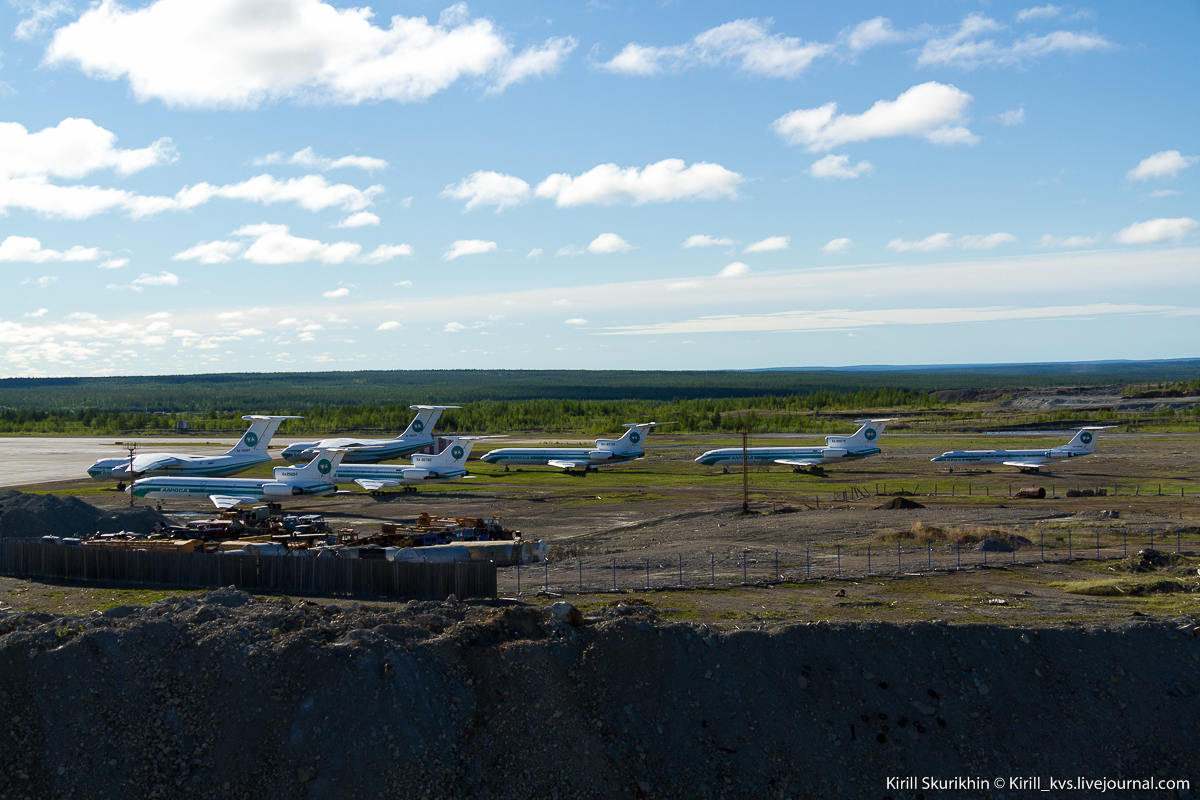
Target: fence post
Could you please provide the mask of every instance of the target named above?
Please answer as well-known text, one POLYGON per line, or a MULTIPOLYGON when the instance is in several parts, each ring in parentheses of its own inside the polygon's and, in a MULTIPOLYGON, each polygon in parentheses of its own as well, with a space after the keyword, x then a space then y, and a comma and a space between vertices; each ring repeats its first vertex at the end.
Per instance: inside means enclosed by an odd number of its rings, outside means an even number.
POLYGON ((743 578, 743 583, 748 583, 747 564, 747 552, 745 549, 743 552, 743 569, 744 573, 743 578))
POLYGON ((899 540, 897 540, 897 575, 901 574, 902 570, 901 565, 901 545, 899 540))
POLYGON ((837 573, 840 577, 841 575, 840 550, 840 544, 836 545, 837 551, 837 573))
POLYGON ((1096 557, 1098 561, 1100 557, 1099 531, 1098 528, 1095 532, 1096 534, 1096 557))
POLYGON ((961 569, 961 537, 956 540, 956 557, 957 561, 956 565, 956 569, 961 569))
POLYGON ((548 585, 548 558, 544 562, 544 574, 545 576, 544 581, 544 585, 545 591, 549 592, 548 585))
POLYGON ((646 558, 646 589, 649 590, 650 586, 650 573, 649 560, 650 559, 646 558))
POLYGON ((678 557, 679 559, 679 585, 681 586, 683 585, 682 574, 682 556, 680 553, 678 557))
POLYGON ((582 572, 582 561, 580 558, 578 562, 579 576, 579 590, 582 594, 583 589, 582 572))
POLYGON ((1176 551, 1178 555, 1181 551, 1180 549, 1181 547, 1181 532, 1177 528, 1177 547, 1176 551))
POLYGON ((931 541, 927 541, 927 570, 930 571, 932 570, 931 559, 931 541))
POLYGON ((1040 560, 1045 563, 1044 548, 1044 531, 1042 531, 1040 535, 1040 560))
POLYGON ((779 552, 777 548, 775 551, 775 578, 777 582, 780 576, 779 573, 779 552))
POLYGON ((871 573, 871 546, 868 542, 867 555, 867 575, 869 576, 871 573))
POLYGON ((1015 533, 1011 534, 1012 542, 1011 540, 1012 552, 1012 563, 1016 564, 1016 552, 1017 546, 1015 540, 1015 533))
POLYGON ((715 554, 710 552, 710 559, 711 581, 712 585, 715 586, 715 554))
POLYGON ((517 567, 517 591, 518 597, 520 594, 520 563, 518 560, 517 567))
POLYGON ((806 579, 810 578, 810 554, 809 552, 810 548, 806 545, 806 579))
POLYGON ((613 580, 613 591, 615 592, 617 589, 617 581, 616 560, 614 556, 612 560, 613 580))

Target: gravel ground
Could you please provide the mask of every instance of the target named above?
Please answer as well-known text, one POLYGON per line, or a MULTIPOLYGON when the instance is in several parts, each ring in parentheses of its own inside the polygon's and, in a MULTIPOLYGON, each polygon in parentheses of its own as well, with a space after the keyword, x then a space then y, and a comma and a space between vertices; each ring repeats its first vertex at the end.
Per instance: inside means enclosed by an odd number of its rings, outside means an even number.
MULTIPOLYGON (((1200 640, 1187 629, 1194 620, 1137 618, 1109 627, 1009 628, 928 623, 783 625, 769 630, 732 632, 662 621, 646 606, 614 604, 575 629, 540 610, 514 604, 414 603, 389 608, 258 598, 223 590, 73 618, 38 612, 0 613, 0 797, 358 798, 391 797, 563 798, 658 797, 1079 797, 1081 792, 887 790, 887 777, 986 778, 1096 778, 1200 779, 1200 640)), ((1128 796, 1192 797, 1187 790, 1128 796)))

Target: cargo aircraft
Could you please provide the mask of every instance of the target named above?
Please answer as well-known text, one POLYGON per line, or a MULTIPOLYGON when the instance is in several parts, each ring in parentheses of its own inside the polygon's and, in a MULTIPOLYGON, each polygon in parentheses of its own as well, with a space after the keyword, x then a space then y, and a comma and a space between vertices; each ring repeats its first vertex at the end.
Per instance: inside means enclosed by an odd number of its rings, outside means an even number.
POLYGON ((335 448, 350 448, 344 459, 345 463, 376 463, 405 456, 433 445, 432 430, 445 410, 462 408, 457 406, 414 405, 409 407, 418 412, 405 431, 396 438, 379 440, 355 438, 340 438, 309 442, 298 442, 290 445, 282 451, 282 458, 297 461, 309 459, 320 449, 335 448))
POLYGON ((1067 444, 1043 450, 975 450, 946 452, 930 461, 957 464, 1000 463, 1007 466, 1017 467, 1023 473, 1034 473, 1057 460, 1069 459, 1094 454, 1095 442, 1095 431, 1109 429, 1116 426, 1087 426, 1078 429, 1077 433, 1067 444))
POLYGON ((224 454, 212 456, 157 452, 136 454, 133 458, 109 458, 98 459, 88 470, 89 475, 96 480, 131 480, 138 477, 163 475, 225 477, 239 473, 272 460, 267 446, 283 420, 303 418, 294 416, 248 415, 241 418, 251 421, 251 425, 236 445, 224 454))
POLYGON ((307 465, 275 467, 271 478, 213 478, 160 476, 143 478, 135 481, 125 490, 137 497, 159 499, 186 499, 207 498, 219 509, 231 508, 240 504, 253 504, 278 501, 286 498, 317 497, 331 494, 338 490, 332 478, 346 452, 339 448, 322 449, 307 465))
POLYGON ((643 440, 656 426, 674 424, 673 422, 651 422, 645 423, 624 424, 629 430, 619 439, 599 439, 595 441, 595 448, 506 448, 491 451, 481 457, 484 462, 504 465, 506 471, 512 466, 552 466, 568 472, 575 470, 596 470, 603 466, 623 463, 644 457, 643 440))
MULTIPOLYGON (((759 446, 746 448, 746 458, 751 465, 768 465, 775 463, 793 467, 794 473, 813 467, 836 463, 846 463, 879 454, 882 450, 875 444, 892 418, 855 420, 861 427, 851 436, 827 436, 825 446, 759 446)), ((708 451, 694 460, 706 466, 722 466, 726 472, 729 465, 743 465, 743 447, 731 447, 708 451)))
POLYGON ((464 467, 475 442, 485 437, 449 437, 449 444, 437 455, 418 454, 411 456, 411 465, 349 465, 344 463, 334 472, 334 483, 356 483, 373 494, 379 493, 386 488, 401 486, 414 491, 416 486, 472 477, 464 467))

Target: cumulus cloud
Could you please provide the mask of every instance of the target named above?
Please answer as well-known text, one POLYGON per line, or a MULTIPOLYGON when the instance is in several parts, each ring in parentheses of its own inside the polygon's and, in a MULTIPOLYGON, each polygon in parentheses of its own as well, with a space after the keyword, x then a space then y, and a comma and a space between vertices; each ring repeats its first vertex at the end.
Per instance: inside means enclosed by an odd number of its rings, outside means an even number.
POLYGON ((392 320, 393 321, 386 321, 380 324, 377 328, 378 331, 382 331, 397 330, 403 327, 400 322, 392 320))
POLYGON ((287 225, 263 223, 244 226, 232 232, 234 236, 250 238, 251 242, 229 240, 200 243, 173 256, 173 260, 195 260, 207 264, 225 263, 236 257, 259 264, 288 264, 314 260, 332 264, 342 263, 355 257, 361 252, 361 245, 350 242, 339 242, 330 244, 291 235, 287 225))
POLYGON ((822 252, 829 254, 845 252, 853 245, 853 241, 849 238, 843 237, 833 239, 828 242, 821 248, 822 252))
POLYGON ((452 7, 461 10, 432 24, 424 17, 392 16, 385 26, 375 24, 371 8, 339 8, 319 0, 277 0, 256 14, 239 0, 158 0, 140 8, 130 8, 114 0, 100 0, 71 24, 57 30, 44 58, 50 66, 75 65, 91 78, 127 81, 140 101, 156 99, 175 107, 255 107, 267 100, 291 98, 300 102, 353 104, 384 100, 411 102, 426 99, 464 78, 491 79, 494 90, 555 70, 573 46, 573 40, 552 39, 515 57, 501 32, 487 18, 472 19, 462 3, 452 7))
POLYGON ((527 259, 536 259, 543 255, 544 251, 542 248, 532 248, 526 256, 527 259))
POLYGON ((907 241, 898 238, 890 241, 887 245, 888 249, 898 252, 916 251, 921 252, 934 252, 956 246, 963 249, 992 249, 1002 244, 1016 241, 1016 237, 1008 233, 1001 232, 985 235, 966 235, 955 239, 950 233, 940 232, 919 240, 907 241))
POLYGON ((1135 223, 1119 231, 1114 237, 1117 242, 1124 244, 1154 244, 1172 240, 1177 242, 1197 229, 1200 225, 1195 219, 1185 217, 1181 218, 1159 218, 1139 223, 1135 223))
POLYGON ((734 278, 743 276, 749 274, 750 270, 749 265, 741 262, 732 262, 720 270, 717 277, 722 278, 734 278))
POLYGON ((746 246, 743 251, 745 253, 753 253, 779 251, 788 249, 790 242, 790 237, 786 236, 771 236, 757 242, 752 243, 746 246))
POLYGON ((700 234, 689 236, 680 247, 687 249, 698 247, 723 246, 731 246, 736 243, 731 238, 725 237, 716 237, 700 234))
POLYGON ((38 310, 24 314, 25 317, 34 318, 40 318, 44 316, 48 313, 48 309, 44 308, 39 308, 38 310))
POLYGON ((442 332, 453 333, 466 329, 467 326, 455 321, 446 323, 442 332))
POLYGON ((830 102, 819 107, 789 112, 772 123, 773 130, 789 144, 804 146, 810 152, 826 151, 846 143, 898 136, 917 136, 939 144, 972 144, 979 139, 962 125, 967 107, 972 100, 972 96, 953 86, 932 81, 911 87, 893 101, 879 100, 863 114, 836 114, 838 103, 830 102))
POLYGON ((143 149, 124 149, 116 147, 117 136, 88 119, 67 118, 54 127, 49 127, 32 134, 21 124, 13 122, 0 123, 0 179, 40 177, 79 178, 96 171, 110 169, 121 175, 129 175, 148 168, 176 160, 177 156, 170 138, 161 138, 143 149))
POLYGON ((1006 126, 1014 126, 1024 123, 1026 118, 1024 107, 1022 106, 1016 109, 1012 109, 1005 111, 998 115, 999 121, 1006 126))
POLYGON ((996 66, 1020 65, 1026 61, 1056 52, 1078 53, 1111 48, 1113 44, 1095 32, 1054 31, 1043 36, 1036 36, 1031 33, 1008 44, 1000 44, 994 39, 983 39, 985 35, 1007 31, 1006 26, 975 11, 965 17, 956 31, 947 37, 929 39, 922 48, 917 59, 918 66, 955 66, 969 69, 985 65, 996 66))
POLYGON ((1061 7, 1053 5, 1046 5, 1044 6, 1022 9, 1017 12, 1016 17, 1016 22, 1026 22, 1032 20, 1053 18, 1059 16, 1062 10, 1061 7))
POLYGON ((0 262, 18 262, 43 263, 51 261, 60 262, 76 262, 97 260, 101 254, 98 248, 87 248, 77 245, 63 252, 43 247, 39 239, 12 235, 5 238, 0 244, 0 262))
POLYGON ((252 163, 257 166, 280 164, 300 166, 325 171, 346 168, 356 168, 371 172, 389 167, 387 160, 365 156, 345 156, 335 159, 317 155, 311 145, 287 157, 283 152, 272 153, 266 156, 254 159, 252 163))
POLYGON ((874 168, 868 161, 863 160, 854 165, 849 165, 849 156, 829 154, 814 162, 808 171, 813 177, 824 178, 853 179, 869 172, 874 168))
POLYGON ((448 185, 441 193, 442 197, 467 201, 464 207, 464 212, 483 206, 494 206, 497 213, 509 208, 527 202, 531 195, 531 188, 527 182, 517 177, 496 172, 480 170, 473 173, 456 184, 448 185))
POLYGON ((635 205, 683 200, 733 198, 737 196, 737 187, 745 178, 717 164, 698 162, 687 167, 682 159, 665 159, 640 169, 635 167, 623 168, 611 163, 598 166, 576 177, 563 173, 551 175, 537 186, 535 193, 540 198, 553 199, 558 207, 571 207, 583 205, 612 205, 626 202, 635 205))
POLYGON ((796 78, 816 59, 832 52, 833 45, 812 42, 806 43, 797 38, 770 33, 771 20, 743 19, 733 21, 700 33, 688 42, 680 45, 658 47, 629 43, 610 61, 596 65, 601 69, 625 75, 653 76, 665 72, 679 72, 693 67, 735 64, 743 72, 758 76, 776 78, 796 78))
POLYGON ((572 318, 564 321, 564 324, 576 326, 580 326, 587 325, 588 321, 582 318, 572 318))
POLYGON ((380 218, 375 214, 370 212, 362 211, 350 215, 339 221, 334 227, 339 228, 353 228, 380 224, 380 218))
POLYGON ((1037 247, 1042 248, 1075 248, 1091 246, 1097 242, 1097 237, 1090 237, 1077 235, 1062 237, 1056 237, 1050 234, 1045 234, 1038 240, 1037 247))
POLYGON ((326 298, 333 299, 344 297, 350 295, 350 290, 344 286, 336 289, 323 292, 322 296, 326 298))
POLYGON ((587 250, 594 254, 602 254, 623 253, 635 248, 618 235, 613 233, 603 233, 598 236, 588 245, 587 250))
POLYGON ((412 246, 407 244, 393 245, 388 245, 384 244, 379 246, 374 250, 358 259, 363 263, 377 264, 382 263, 397 257, 402 257, 411 256, 414 252, 412 246))
POLYGON ((877 17, 860 23, 839 37, 846 47, 853 53, 859 53, 883 44, 905 41, 912 38, 914 34, 897 31, 893 29, 891 20, 883 17, 877 17))
MULTIPOLYGON (((167 271, 162 271, 156 275, 147 273, 142 274, 127 285, 110 284, 105 288, 112 290, 128 289, 139 293, 148 287, 176 286, 180 284, 180 279, 178 275, 167 271)), ((154 325, 149 328, 154 331, 160 330, 154 325)), ((163 324, 163 329, 169 327, 163 324)))
POLYGON ((471 239, 467 240, 456 240, 442 257, 443 261, 450 261, 463 256, 487 253, 497 249, 497 243, 493 241, 471 239))
POLYGON ((98 267, 104 269, 118 269, 128 265, 130 262, 130 258, 121 257, 116 258, 110 258, 99 264, 98 267))
POLYGON ((1179 172, 1195 164, 1200 159, 1196 156, 1184 156, 1177 150, 1169 150, 1156 153, 1140 161, 1137 166, 1130 170, 1126 176, 1129 181, 1138 180, 1143 181, 1159 178, 1175 178, 1179 172))
POLYGON ((31 3, 15 3, 24 15, 14 30, 13 38, 27 40, 38 35, 47 24, 60 15, 72 13, 73 9, 71 4, 62 0, 35 0, 31 3))

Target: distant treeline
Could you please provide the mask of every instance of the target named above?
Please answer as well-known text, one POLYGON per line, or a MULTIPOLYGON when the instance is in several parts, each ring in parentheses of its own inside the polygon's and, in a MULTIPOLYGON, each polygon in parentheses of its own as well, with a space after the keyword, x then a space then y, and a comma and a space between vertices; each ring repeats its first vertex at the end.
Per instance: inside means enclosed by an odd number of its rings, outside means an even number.
POLYGON ((1164 381, 1195 381, 1200 374, 1200 361, 988 366, 969 368, 725 371, 447 370, 409 370, 314 373, 265 373, 93 378, 0 378, 0 408, 18 411, 188 414, 209 417, 219 413, 261 413, 282 409, 304 414, 318 408, 405 406, 415 403, 460 404, 546 400, 579 401, 640 401, 662 404, 694 400, 709 400, 846 396, 869 391, 895 391, 920 394, 943 389, 1099 385, 1130 385, 1164 381))
MULTIPOLYGON (((551 399, 473 402, 444 414, 436 430, 447 433, 495 433, 513 431, 572 432, 592 434, 617 433, 627 421, 676 421, 675 430, 705 432, 745 429, 757 431, 827 432, 853 428, 852 423, 832 417, 816 418, 815 413, 843 416, 858 409, 929 409, 944 405, 927 392, 886 388, 841 393, 825 391, 801 395, 685 400, 573 400, 551 399)), ((240 412, 156 413, 52 410, 35 411, 1 409, 0 433, 58 433, 108 435, 117 433, 174 431, 176 420, 186 420, 192 432, 227 432, 245 427, 240 412)), ((255 413, 298 414, 305 418, 286 422, 280 432, 285 435, 347 431, 401 432, 415 415, 406 404, 350 405, 254 409, 255 413)))

